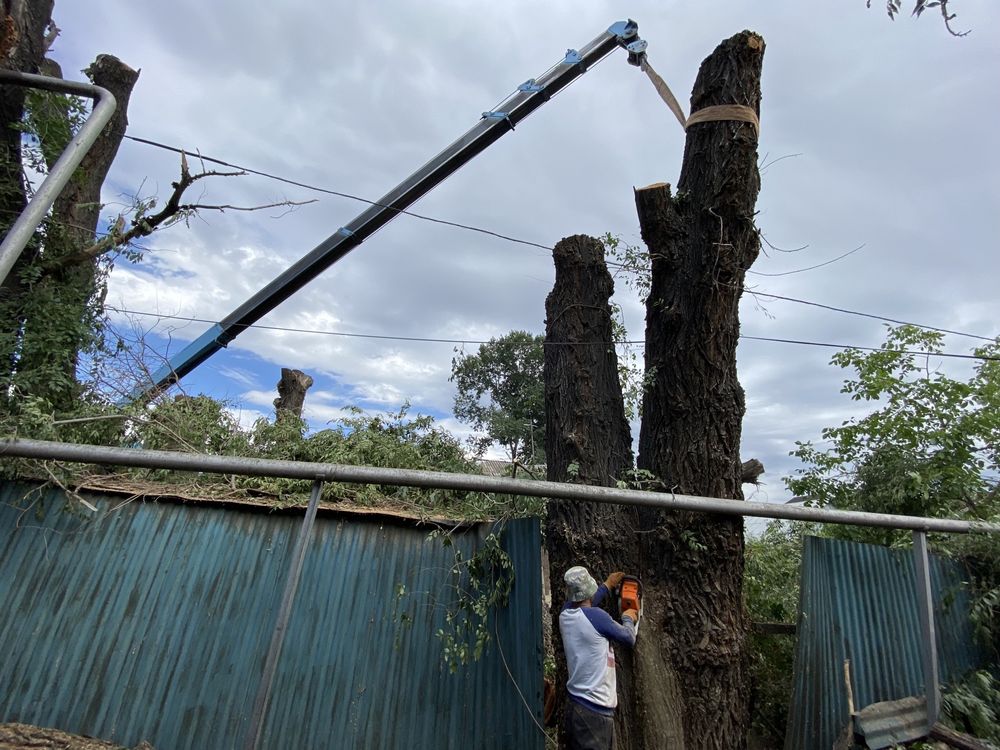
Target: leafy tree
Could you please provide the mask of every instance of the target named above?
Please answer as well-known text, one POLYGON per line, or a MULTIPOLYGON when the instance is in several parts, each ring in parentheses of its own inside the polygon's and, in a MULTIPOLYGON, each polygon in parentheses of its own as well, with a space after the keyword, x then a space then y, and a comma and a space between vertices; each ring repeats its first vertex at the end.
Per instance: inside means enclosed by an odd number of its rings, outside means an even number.
MULTIPOLYGON (((981 358, 968 381, 957 380, 935 369, 932 355, 920 355, 913 351, 941 352, 942 334, 909 326, 890 329, 887 340, 877 352, 849 349, 834 355, 833 364, 854 370, 855 376, 845 382, 842 391, 856 401, 880 402, 881 406, 866 416, 823 431, 822 436, 831 446, 821 450, 809 442, 799 443, 793 454, 807 466, 785 481, 791 491, 817 505, 876 512, 983 519, 997 511, 996 488, 1000 464, 1000 344, 992 343, 973 352, 981 358)), ((868 542, 888 544, 901 539, 902 532, 877 529, 846 529, 839 532, 868 542)))
MULTIPOLYGON (((805 533, 816 533, 816 527, 807 524, 772 521, 762 536, 747 540, 744 580, 744 594, 748 611, 754 622, 793 624, 797 621, 799 568, 801 564, 802 538, 805 533)), ((794 662, 794 636, 766 633, 753 630, 749 638, 751 685, 751 731, 761 747, 783 747, 794 662)))
POLYGON ((512 461, 529 464, 544 461, 544 403, 543 367, 544 357, 543 336, 536 336, 524 331, 514 331, 480 346, 477 354, 460 353, 453 359, 451 380, 455 382, 457 390, 453 407, 457 419, 486 434, 477 440, 477 447, 481 452, 492 443, 499 443, 512 461))
MULTIPOLYGON (((934 354, 941 352, 942 334, 908 326, 889 329, 886 342, 874 353, 850 349, 834 355, 833 363, 854 372, 841 389, 855 401, 878 402, 878 408, 864 416, 821 431, 828 448, 820 449, 809 442, 799 443, 794 453, 806 466, 785 481, 789 489, 812 504, 840 509, 991 521, 1000 521, 1000 340, 974 350, 978 361, 965 381, 948 376, 935 367, 934 354)), ((1000 652, 1000 540, 996 535, 972 534, 934 538, 935 552, 960 559, 968 569, 973 622, 995 661, 1000 652)), ((988 673, 978 671, 959 684, 946 687, 944 704, 946 716, 957 728, 990 739, 1000 739, 993 719, 1000 691, 988 673)), ((752 544, 747 568, 756 570, 746 592, 751 609, 777 600, 783 608, 789 587, 784 561, 788 554, 786 539, 774 538, 770 530, 760 544, 752 544)), ((835 525, 824 527, 820 533, 869 543, 909 545, 909 532, 835 525)), ((765 691, 782 658, 779 651, 758 649, 755 668, 765 691)))

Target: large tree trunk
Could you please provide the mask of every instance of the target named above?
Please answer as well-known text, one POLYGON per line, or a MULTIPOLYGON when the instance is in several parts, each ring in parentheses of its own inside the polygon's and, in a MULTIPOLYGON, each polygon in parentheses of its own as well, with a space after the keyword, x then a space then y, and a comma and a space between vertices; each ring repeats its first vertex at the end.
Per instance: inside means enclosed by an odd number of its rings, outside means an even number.
MULTIPOLYGON (((647 313, 646 365, 653 382, 644 399, 639 466, 656 474, 675 492, 740 499, 742 478, 754 481, 762 469, 758 461, 741 465, 738 450, 744 397, 736 378, 737 307, 745 273, 758 251, 752 218, 758 186, 755 130, 747 123, 711 122, 690 127, 678 199, 672 199, 666 184, 636 192, 642 235, 653 257, 652 286, 647 313)), ((618 748, 744 748, 749 720, 744 649, 746 623, 741 594, 743 562, 742 522, 706 516, 552 501, 546 530, 553 590, 553 616, 559 613, 563 573, 570 565, 585 564, 598 579, 616 568, 642 577, 645 609, 634 654, 617 648, 619 693, 616 727, 618 748)), ((629 441, 611 336, 609 298, 613 286, 596 241, 573 236, 555 246, 556 284, 546 303, 546 434, 549 479, 608 485, 630 468, 629 441)), ((746 31, 723 43, 702 65, 692 98, 692 112, 716 104, 745 104, 757 111, 763 40, 746 31)), ((565 683, 565 669, 557 631, 554 627, 560 690, 565 683)))
MULTIPOLYGON (((647 305, 646 368, 653 378, 644 399, 638 466, 659 476, 669 489, 679 493, 742 499, 739 451, 744 398, 736 373, 736 349, 739 333, 738 308, 746 271, 758 256, 759 242, 753 219, 759 184, 756 129, 746 122, 722 121, 691 125, 676 197, 667 185, 657 185, 635 192, 641 230, 652 259, 652 283, 647 305)), ((742 601, 743 519, 679 512, 666 517, 652 542, 663 565, 650 572, 659 574, 652 589, 667 591, 664 610, 645 627, 664 634, 676 683, 682 686, 679 707, 683 720, 684 748, 742 748, 749 721, 745 636, 747 623, 742 601)), ((691 99, 691 114, 711 105, 740 104, 759 112, 763 39, 750 32, 743 32, 722 43, 701 65, 691 99)))
MULTIPOLYGON (((0 19, 0 65, 11 70, 28 73, 38 73, 45 54, 45 31, 49 23, 54 0, 2 0, 3 15, 0 19)), ((21 156, 21 132, 17 127, 23 118, 26 89, 22 86, 0 85, 0 235, 5 236, 27 203, 21 156)), ((0 382, 7 379, 13 370, 16 332, 19 327, 15 320, 1 319, 0 324, 0 382)), ((0 287, 0 309, 6 309, 5 299, 16 292, 16 277, 12 272, 0 287)))
MULTIPOLYGON (((556 283, 546 302, 545 393, 547 478, 554 481, 570 481, 611 487, 633 467, 632 442, 618 375, 618 360, 613 346, 610 303, 614 283, 604 263, 602 243, 587 236, 574 236, 561 240, 554 248, 556 283)), ((633 568, 634 513, 621 508, 593 503, 554 500, 549 503, 546 536, 552 594, 553 647, 556 655, 558 695, 563 698, 567 674, 557 618, 565 597, 562 575, 572 565, 585 564, 599 580, 613 570, 633 568)), ((631 698, 630 670, 625 666, 619 680, 622 695, 631 698)), ((627 666, 630 657, 618 649, 618 658, 627 666)), ((561 723, 563 703, 560 699, 557 714, 561 723)), ((623 707, 633 702, 623 697, 623 707)), ((627 709, 618 716, 631 716, 627 709)))
MULTIPOLYGON (((107 261, 89 260, 67 265, 59 261, 94 243, 101 210, 101 188, 116 155, 127 126, 127 106, 139 73, 113 56, 100 54, 86 72, 94 83, 111 91, 117 102, 116 111, 54 204, 43 244, 27 249, 12 269, 6 289, 4 317, 9 319, 9 330, 19 330, 19 337, 10 342, 15 351, 6 354, 6 359, 15 361, 15 381, 23 392, 47 397, 56 409, 71 409, 76 395, 75 376, 79 355, 99 332, 105 277, 109 267, 107 261), (39 270, 30 286, 23 282, 24 270, 33 265, 39 270)), ((69 130, 52 126, 49 141, 42 137, 42 148, 50 168, 68 143, 69 130)), ((43 68, 46 74, 62 77, 59 65, 45 59, 43 68)), ((56 101, 47 116, 65 119, 67 109, 56 101)))

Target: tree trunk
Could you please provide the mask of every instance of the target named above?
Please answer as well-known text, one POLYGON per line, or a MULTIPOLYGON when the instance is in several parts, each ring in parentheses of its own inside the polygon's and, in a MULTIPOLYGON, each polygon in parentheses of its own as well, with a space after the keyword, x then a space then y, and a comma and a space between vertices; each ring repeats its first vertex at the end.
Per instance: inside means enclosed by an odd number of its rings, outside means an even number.
MULTIPOLYGON (((554 481, 572 481, 594 485, 611 486, 633 466, 631 437, 618 376, 618 360, 612 342, 611 310, 608 303, 614 284, 604 263, 602 243, 587 236, 574 236, 561 240, 554 248, 556 283, 546 302, 546 341, 544 362, 547 478, 554 481)), ((554 500, 549 502, 546 535, 552 595, 553 646, 557 664, 557 694, 564 699, 567 673, 557 619, 565 596, 562 575, 572 565, 585 564, 598 579, 630 563, 628 552, 635 534, 629 526, 630 513, 621 508, 593 503, 554 500)), ((629 694, 629 680, 619 679, 623 693, 629 694)), ((556 711, 561 724, 563 700, 556 711)), ((629 659, 618 649, 619 660, 629 659)))
POLYGON ((314 384, 313 378, 299 370, 281 368, 281 378, 277 386, 279 397, 273 401, 276 411, 276 422, 290 416, 297 419, 301 417, 307 390, 314 384))
MULTIPOLYGON (((651 289, 647 303, 646 368, 652 380, 644 399, 638 466, 659 476, 670 490, 686 494, 742 499, 739 448, 745 397, 737 379, 735 355, 739 332, 738 309, 745 273, 758 255, 759 241, 753 218, 759 185, 756 130, 748 122, 724 121, 696 124, 689 128, 677 196, 671 196, 669 185, 654 185, 635 192, 641 231, 652 258, 651 289)), ((663 610, 643 626, 664 634, 675 684, 682 686, 679 707, 683 720, 684 748, 744 748, 749 718, 745 640, 747 621, 742 602, 743 520, 688 513, 668 513, 648 543, 663 564, 652 570, 655 591, 666 590, 663 610)), ((692 95, 691 114, 711 105, 740 104, 759 112, 763 39, 750 32, 743 32, 722 43, 702 64, 692 95)))
MULTIPOLYGON (((653 259, 651 292, 647 312, 646 365, 653 381, 644 398, 639 467, 653 472, 676 492, 741 499, 741 479, 756 480, 763 468, 758 462, 738 459, 743 396, 736 378, 737 309, 745 272, 759 252, 752 216, 759 182, 756 167, 756 134, 751 124, 728 121, 694 124, 689 131, 678 198, 671 198, 669 186, 657 185, 636 192, 642 234, 653 259)), ((546 531, 553 587, 553 616, 561 609, 563 572, 573 564, 585 564, 598 579, 617 569, 641 576, 644 585, 643 616, 635 652, 617 648, 619 696, 616 724, 617 748, 745 748, 749 718, 744 643, 747 621, 742 604, 743 522, 694 514, 552 501, 546 531)), ((630 468, 629 441, 611 336, 609 299, 612 287, 597 241, 573 236, 555 246, 556 284, 546 303, 546 432, 549 479, 608 485, 630 468)), ((743 104, 758 110, 763 40, 746 31, 724 42, 702 65, 692 98, 692 112, 716 104, 743 104)), ((558 629, 554 628, 559 690, 563 691, 566 677, 558 629)))
MULTIPOLYGON (((10 275, 8 316, 19 322, 20 338, 15 343, 16 381, 24 392, 47 397, 56 409, 71 409, 76 395, 76 369, 80 353, 99 335, 105 276, 111 267, 106 261, 90 260, 65 266, 58 263, 60 259, 92 244, 95 240, 101 207, 101 189, 127 128, 127 106, 139 73, 111 55, 100 55, 86 71, 92 82, 111 91, 117 102, 116 111, 54 204, 43 246, 22 254, 10 275), (30 287, 22 282, 22 272, 31 265, 40 266, 40 274, 30 287)), ((60 155, 67 143, 66 130, 57 143, 42 143, 46 157, 53 161, 60 155)), ((58 65, 46 60, 46 70, 53 75, 62 75, 58 65)), ((53 111, 53 116, 65 116, 65 111, 53 111)))
MULTIPOLYGON (((3 15, 0 19, 0 65, 8 69, 28 73, 38 73, 45 53, 44 33, 49 23, 54 0, 2 0, 3 15)), ((23 118, 26 87, 0 84, 0 234, 5 236, 27 203, 21 156, 21 132, 17 127, 23 118)), ((17 322, 13 320, 0 320, 0 380, 6 380, 13 371, 17 322)), ((6 309, 5 301, 18 287, 15 274, 10 273, 0 288, 0 307, 6 309)))

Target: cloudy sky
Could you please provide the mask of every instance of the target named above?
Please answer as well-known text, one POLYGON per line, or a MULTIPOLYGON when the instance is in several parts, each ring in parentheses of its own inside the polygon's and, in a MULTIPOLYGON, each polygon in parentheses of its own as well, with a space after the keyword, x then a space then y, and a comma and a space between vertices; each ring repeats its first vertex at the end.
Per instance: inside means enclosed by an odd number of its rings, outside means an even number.
MULTIPOLYGON (((758 224, 775 248, 806 248, 793 254, 766 248, 747 280, 753 290, 988 336, 997 335, 1000 216, 1000 5, 993 0, 952 0, 965 39, 951 38, 935 16, 889 22, 878 0, 866 11, 864 0, 645 2, 318 2, 57 0, 55 18, 63 32, 52 53, 71 78, 99 53, 112 53, 142 72, 129 109, 129 133, 320 187, 376 200, 453 140, 510 91, 628 15, 637 21, 651 61, 685 105, 700 62, 723 39, 747 27, 766 39, 760 152, 763 169, 758 224), (863 244, 863 249, 836 263, 802 273, 788 273, 823 263, 863 244)), ((617 50, 414 207, 420 213, 550 245, 567 235, 612 233, 639 244, 632 187, 677 179, 685 136, 644 76, 617 50)), ((393 222, 261 321, 267 326, 372 335, 480 341, 516 328, 544 332, 544 298, 554 282, 550 255, 543 250, 404 216, 393 222)), ((250 176, 205 183, 201 201, 245 205, 319 199, 292 212, 208 214, 150 237, 142 265, 121 264, 112 274, 108 303, 129 312, 116 320, 145 328, 151 344, 172 353, 208 326, 139 313, 217 321, 365 208, 362 203, 250 176)), ((406 400, 461 434, 465 429, 451 418, 453 387, 448 378, 455 345, 262 330, 245 333, 183 381, 185 391, 228 398, 246 419, 271 412, 280 366, 299 368, 315 376, 307 414, 317 427, 351 404, 374 410, 396 409, 406 400)), ((838 392, 843 373, 828 365, 833 349, 744 339, 738 351, 740 377, 747 393, 743 455, 764 461, 766 482, 753 499, 786 500, 781 477, 796 468, 787 451, 850 415, 856 407, 838 392)), ((793 303, 745 297, 741 310, 745 335, 871 346, 884 340, 883 323, 793 303)), ((126 141, 106 187, 109 217, 134 194, 167 196, 179 169, 176 154, 126 141)), ((643 308, 621 283, 617 287, 632 339, 643 338, 643 308)), ((975 340, 949 335, 948 350, 968 353, 975 340)), ((960 375, 966 364, 941 360, 940 367, 960 375)))

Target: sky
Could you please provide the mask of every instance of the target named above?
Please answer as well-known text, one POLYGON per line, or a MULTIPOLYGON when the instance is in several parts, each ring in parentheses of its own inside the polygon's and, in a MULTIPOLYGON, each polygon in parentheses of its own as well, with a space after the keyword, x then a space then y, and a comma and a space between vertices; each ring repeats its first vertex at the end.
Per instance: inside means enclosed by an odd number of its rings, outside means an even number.
MULTIPOLYGON (((986 336, 997 336, 1000 206, 1000 5, 993 0, 952 0, 956 28, 973 32, 960 40, 949 35, 934 13, 889 21, 879 0, 866 10, 864 0, 645 2, 411 2, 321 3, 314 0, 177 0, 168 4, 126 0, 57 0, 54 17, 62 32, 51 53, 74 80, 98 53, 111 53, 142 72, 129 107, 128 133, 319 187, 376 200, 462 134, 508 93, 628 16, 636 20, 651 62, 686 108, 699 65, 721 40, 748 28, 765 38, 759 151, 762 175, 757 222, 768 243, 747 278, 747 289, 986 336)), ((336 336, 266 329, 249 330, 182 381, 183 390, 226 398, 244 423, 271 414, 281 367, 301 368, 317 381, 307 397, 306 416, 317 429, 351 406, 394 412, 405 402, 462 437, 470 431, 452 417, 451 358, 513 328, 544 333, 544 300, 555 280, 550 252, 402 215, 259 322, 275 328, 465 341, 459 344, 336 336)), ((550 246, 566 235, 612 233, 640 245, 632 188, 677 180, 685 135, 641 72, 618 49, 414 206, 419 213, 550 246)), ((139 330, 156 353, 172 354, 208 327, 218 320, 366 208, 366 204, 255 176, 202 180, 198 202, 243 205, 316 200, 293 210, 207 212, 145 239, 141 264, 117 263, 106 300, 123 329, 139 330)), ((780 502, 790 497, 781 480, 799 466, 788 454, 797 441, 819 441, 821 429, 865 412, 839 391, 845 373, 828 363, 835 349, 743 339, 738 348, 738 372, 746 394, 742 455, 765 463, 764 485, 746 490, 750 499, 780 502)), ((740 308, 743 335, 878 347, 886 329, 876 320, 746 294, 740 308)), ((166 198, 179 170, 178 155, 126 140, 104 188, 106 221, 139 196, 166 198)), ((615 290, 632 340, 644 337, 644 309, 619 279, 615 290)), ((934 365, 956 377, 968 373, 968 362, 936 359, 934 365)), ((967 354, 977 340, 948 335, 946 350, 967 354)))

